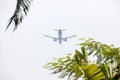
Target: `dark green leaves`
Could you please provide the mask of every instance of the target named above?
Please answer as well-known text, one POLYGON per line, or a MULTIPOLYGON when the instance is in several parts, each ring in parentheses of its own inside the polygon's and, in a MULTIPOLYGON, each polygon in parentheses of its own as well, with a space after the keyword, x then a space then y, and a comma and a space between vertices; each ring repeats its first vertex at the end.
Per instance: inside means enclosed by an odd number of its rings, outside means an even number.
POLYGON ((16 8, 14 13, 12 17, 10 18, 7 28, 6 26, 6 30, 7 30, 12 22, 14 22, 15 26, 13 30, 13 31, 16 30, 19 24, 22 23, 24 16, 26 16, 29 10, 30 5, 32 0, 17 0, 16 8))

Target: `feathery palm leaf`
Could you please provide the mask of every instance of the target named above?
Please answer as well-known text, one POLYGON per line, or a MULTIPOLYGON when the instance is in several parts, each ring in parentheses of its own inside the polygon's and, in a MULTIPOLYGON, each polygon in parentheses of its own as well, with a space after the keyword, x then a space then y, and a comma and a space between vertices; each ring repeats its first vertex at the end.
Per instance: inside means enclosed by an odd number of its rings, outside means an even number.
POLYGON ((47 67, 49 64, 50 66, 46 68, 48 68, 54 71, 53 74, 60 73, 61 73, 59 77, 61 78, 65 78, 63 77, 68 76, 68 80, 78 80, 79 78, 83 78, 85 80, 119 80, 120 78, 120 47, 116 48, 112 45, 103 44, 99 42, 95 41, 93 41, 95 40, 91 38, 87 40, 83 39, 82 38, 83 42, 80 45, 80 51, 76 50, 75 49, 75 53, 73 57, 72 57, 68 55, 68 56, 64 58, 60 58, 56 59, 57 60, 48 64, 47 63, 47 67), (88 57, 92 56, 90 55, 94 55, 91 57, 96 57, 96 59, 93 63, 91 60, 90 61, 88 57))
POLYGON ((105 78, 104 74, 103 73, 99 67, 95 64, 91 64, 83 67, 82 68, 85 74, 85 78, 88 80, 100 80, 105 78))
POLYGON ((52 74, 55 74, 60 73, 59 78, 65 78, 63 77, 68 76, 68 80, 77 80, 81 77, 83 77, 89 80, 99 80, 104 78, 104 75, 100 68, 95 64, 90 64, 89 66, 88 62, 88 58, 85 52, 86 52, 84 48, 80 48, 83 50, 81 50, 82 52, 77 51, 76 49, 75 54, 73 57, 70 57, 68 54, 67 57, 63 58, 54 59, 56 60, 53 62, 51 62, 46 65, 45 64, 45 68, 50 68, 48 69, 53 70, 52 74))
POLYGON ((12 17, 11 17, 7 26, 6 29, 7 30, 12 22, 14 22, 15 26, 13 30, 13 31, 16 30, 19 24, 22 23, 24 16, 26 16, 29 10, 30 5, 32 1, 33 0, 17 0, 16 8, 14 13, 12 17))

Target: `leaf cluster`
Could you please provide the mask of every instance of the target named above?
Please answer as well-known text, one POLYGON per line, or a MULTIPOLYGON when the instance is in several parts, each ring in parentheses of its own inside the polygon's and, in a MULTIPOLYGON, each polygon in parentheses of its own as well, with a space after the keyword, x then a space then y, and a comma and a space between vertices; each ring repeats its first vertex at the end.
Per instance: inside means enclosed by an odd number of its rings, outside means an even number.
POLYGON ((12 17, 11 17, 7 26, 6 29, 7 30, 12 22, 14 22, 15 26, 13 30, 13 31, 17 29, 17 26, 21 23, 22 23, 24 16, 26 16, 29 10, 30 5, 32 1, 33 0, 17 0, 16 8, 14 13, 12 17))
POLYGON ((53 62, 49 62, 49 63, 45 65, 45 68, 49 68, 48 69, 53 71, 52 74, 59 74, 59 78, 65 78, 63 77, 68 76, 68 80, 78 80, 79 78, 83 78, 85 80, 118 80, 120 77, 120 48, 116 48, 112 45, 103 44, 100 42, 98 42, 91 38, 90 38, 86 40, 85 39, 81 39, 82 42, 79 44, 78 45, 80 46, 80 50, 75 50, 75 54, 73 56, 69 54, 66 57, 62 58, 55 58, 53 62), (96 57, 96 61, 92 62, 88 57, 92 55, 93 58, 96 57))

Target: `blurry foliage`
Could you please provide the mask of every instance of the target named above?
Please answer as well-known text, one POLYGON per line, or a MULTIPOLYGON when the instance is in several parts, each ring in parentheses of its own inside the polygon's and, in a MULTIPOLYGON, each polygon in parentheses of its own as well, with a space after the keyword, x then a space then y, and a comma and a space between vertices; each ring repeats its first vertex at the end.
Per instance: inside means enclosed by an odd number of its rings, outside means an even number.
POLYGON ((74 55, 68 54, 66 57, 62 58, 54 58, 53 62, 50 62, 45 65, 45 68, 49 68, 48 69, 53 71, 52 74, 59 74, 58 78, 65 78, 63 77, 68 76, 68 80, 79 80, 77 79, 82 78, 84 80, 120 80, 120 49, 119 47, 117 48, 112 45, 103 44, 100 42, 98 42, 91 38, 87 39, 80 39, 82 42, 79 44, 78 45, 80 46, 80 50, 75 50, 75 54, 74 55), (94 58, 96 57, 95 61, 91 61, 88 57, 92 55, 93 59, 94 58))
POLYGON ((14 13, 10 19, 8 24, 6 28, 6 30, 7 30, 12 22, 14 22, 15 26, 13 30, 13 31, 16 30, 19 24, 22 23, 24 16, 26 16, 29 10, 30 5, 32 1, 33 0, 17 0, 16 8, 14 13))

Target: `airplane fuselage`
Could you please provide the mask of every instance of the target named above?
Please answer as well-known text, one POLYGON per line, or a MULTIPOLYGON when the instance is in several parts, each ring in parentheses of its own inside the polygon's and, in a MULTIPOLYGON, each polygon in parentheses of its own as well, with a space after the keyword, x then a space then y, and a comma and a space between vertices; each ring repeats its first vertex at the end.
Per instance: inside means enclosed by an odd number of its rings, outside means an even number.
POLYGON ((59 30, 58 33, 58 39, 60 45, 62 42, 62 30, 59 30))

